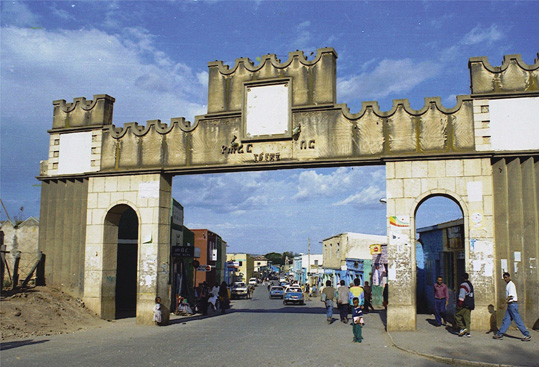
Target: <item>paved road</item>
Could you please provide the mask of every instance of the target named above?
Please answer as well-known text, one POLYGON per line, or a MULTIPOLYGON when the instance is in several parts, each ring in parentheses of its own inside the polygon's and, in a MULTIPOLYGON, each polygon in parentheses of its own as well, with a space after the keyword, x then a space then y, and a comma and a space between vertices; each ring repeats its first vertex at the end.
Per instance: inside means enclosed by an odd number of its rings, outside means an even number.
POLYGON ((224 366, 242 367, 247 366, 374 366, 402 365, 407 366, 446 366, 399 350, 392 346, 378 314, 366 314, 365 338, 362 344, 352 342, 352 327, 341 323, 336 319, 332 325, 327 324, 322 303, 318 300, 309 301, 305 306, 295 305, 284 306, 281 300, 269 299, 266 287, 258 286, 252 300, 235 300, 229 313, 202 318, 176 318, 171 325, 164 327, 141 326, 134 323, 134 319, 126 319, 113 322, 102 328, 66 335, 42 337, 3 344, 0 359, 1 367, 92 366, 209 366, 213 367, 224 366))

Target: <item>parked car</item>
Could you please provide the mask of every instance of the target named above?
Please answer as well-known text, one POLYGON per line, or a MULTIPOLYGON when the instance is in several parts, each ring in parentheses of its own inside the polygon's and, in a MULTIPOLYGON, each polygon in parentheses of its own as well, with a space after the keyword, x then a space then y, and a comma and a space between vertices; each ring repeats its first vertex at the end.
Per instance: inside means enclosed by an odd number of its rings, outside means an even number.
POLYGON ((257 278, 250 278, 248 284, 251 285, 257 286, 257 282, 258 284, 257 278))
POLYGON ((291 286, 285 290, 283 301, 283 304, 294 303, 305 304, 304 300, 304 296, 301 288, 296 286, 291 286))
POLYGON ((242 298, 240 297, 248 298, 248 294, 249 294, 247 285, 243 282, 235 282, 232 287, 231 290, 231 298, 242 298))
POLYGON ((269 297, 272 298, 279 298, 283 299, 284 297, 284 291, 283 287, 279 286, 273 286, 270 288, 269 297))

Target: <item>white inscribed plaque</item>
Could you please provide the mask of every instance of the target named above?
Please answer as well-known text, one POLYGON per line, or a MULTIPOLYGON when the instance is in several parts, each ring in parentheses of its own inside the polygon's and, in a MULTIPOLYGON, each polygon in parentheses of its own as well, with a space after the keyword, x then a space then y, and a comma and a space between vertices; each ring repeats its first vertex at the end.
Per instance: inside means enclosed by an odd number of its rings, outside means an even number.
POLYGON ((259 86, 248 86, 246 92, 246 107, 245 132, 247 136, 264 136, 278 134, 284 134, 288 132, 289 120, 289 83, 282 83, 284 84, 259 86))
POLYGON ((58 166, 58 174, 70 174, 87 172, 91 170, 91 148, 92 132, 81 132, 79 133, 69 133, 60 135, 59 159, 58 166))
POLYGON ((468 198, 469 202, 478 202, 482 201, 482 182, 478 181, 473 181, 475 182, 468 182, 467 185, 467 190, 468 198))
POLYGON ((139 190, 138 194, 139 198, 158 198, 159 196, 159 182, 157 181, 154 181, 150 182, 140 182, 139 185, 139 190))
POLYGON ((493 150, 530 150, 539 148, 539 116, 539 97, 533 97, 531 98, 521 98, 497 99, 489 101, 490 119, 491 145, 493 150))

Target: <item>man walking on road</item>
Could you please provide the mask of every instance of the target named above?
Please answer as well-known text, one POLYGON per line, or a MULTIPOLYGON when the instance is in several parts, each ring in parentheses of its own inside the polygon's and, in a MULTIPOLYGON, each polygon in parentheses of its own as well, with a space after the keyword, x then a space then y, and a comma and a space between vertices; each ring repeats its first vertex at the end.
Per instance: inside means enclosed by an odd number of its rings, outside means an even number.
POLYGON ((333 303, 335 296, 335 290, 330 280, 326 280, 326 286, 322 292, 321 298, 325 305, 327 313, 327 320, 328 324, 331 324, 332 320, 333 308, 333 303))
POLYGON ((471 311, 475 308, 474 299, 474 291, 472 283, 469 281, 469 277, 468 273, 464 273, 462 277, 463 281, 460 285, 458 298, 457 309, 455 316, 456 325, 460 331, 458 335, 461 337, 464 336, 470 337, 471 315, 471 311))
POLYGON ((509 327, 512 321, 514 321, 520 332, 525 336, 520 340, 525 341, 531 341, 531 336, 529 332, 522 321, 521 317, 518 310, 518 299, 516 291, 516 286, 511 280, 510 274, 506 271, 503 275, 503 278, 506 283, 506 300, 500 307, 501 310, 507 303, 507 309, 504 317, 502 323, 500 330, 492 337, 495 339, 502 339, 504 334, 509 327))
POLYGON ((368 281, 365 281, 364 284, 363 288, 364 294, 364 309, 365 313, 369 313, 369 307, 374 313, 375 309, 372 305, 372 287, 370 286, 368 281))
POLYGON ((437 281, 434 285, 434 298, 435 296, 434 310, 436 322, 436 326, 442 326, 442 318, 443 320, 443 325, 446 325, 446 318, 445 314, 449 299, 449 295, 447 286, 443 283, 443 279, 441 276, 437 276, 437 281))
POLYGON ((340 285, 337 290, 338 296, 337 303, 338 301, 338 307, 340 311, 340 321, 344 323, 348 323, 349 301, 349 288, 345 285, 345 281, 341 279, 340 284, 340 285))

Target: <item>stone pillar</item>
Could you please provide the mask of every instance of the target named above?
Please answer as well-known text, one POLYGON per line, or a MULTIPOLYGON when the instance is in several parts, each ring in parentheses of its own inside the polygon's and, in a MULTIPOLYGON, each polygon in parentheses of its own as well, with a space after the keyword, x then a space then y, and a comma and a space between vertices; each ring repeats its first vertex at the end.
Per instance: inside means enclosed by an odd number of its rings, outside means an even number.
POLYGON ((117 230, 115 226, 117 213, 114 208, 123 205, 127 205, 136 212, 138 219, 138 279, 136 313, 137 323, 144 324, 152 324, 154 300, 156 296, 161 297, 163 322, 168 323, 170 298, 169 292, 170 248, 171 177, 158 174, 94 177, 89 178, 87 227, 86 236, 84 298, 86 305, 104 319, 112 319, 115 315, 116 256, 117 230))
POLYGON ((440 195, 452 198, 459 205, 463 212, 465 237, 465 267, 475 288, 476 308, 472 313, 472 330, 489 330, 489 317, 488 304, 494 304, 494 252, 493 205, 492 170, 489 159, 454 159, 452 160, 410 161, 388 162, 386 166, 386 175, 388 230, 388 265, 389 301, 387 325, 388 330, 416 330, 416 270, 415 247, 415 213, 419 205, 430 196, 440 195))

